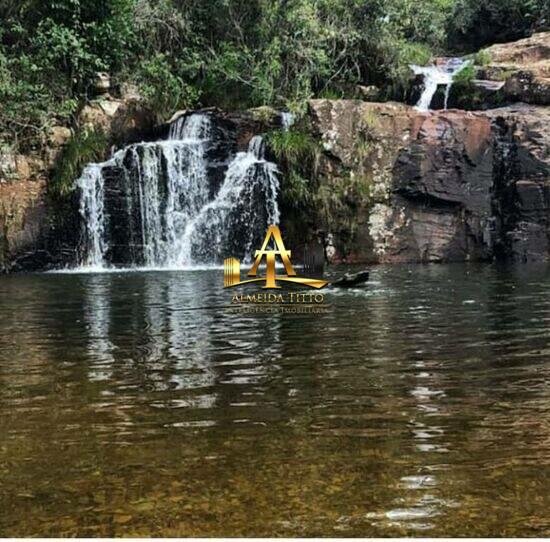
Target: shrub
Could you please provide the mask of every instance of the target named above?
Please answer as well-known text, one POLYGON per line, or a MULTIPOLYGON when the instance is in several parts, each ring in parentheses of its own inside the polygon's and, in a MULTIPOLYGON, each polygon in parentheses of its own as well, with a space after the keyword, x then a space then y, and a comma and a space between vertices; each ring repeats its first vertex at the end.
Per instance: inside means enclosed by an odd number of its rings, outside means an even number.
POLYGON ((484 66, 488 65, 491 61, 491 55, 488 50, 482 49, 481 50, 477 52, 474 56, 474 63, 479 66, 484 66))
POLYGON ((61 198, 69 194, 73 191, 75 185, 75 181, 81 173, 86 164, 93 162, 99 162, 104 158, 107 147, 108 140, 104 132, 100 130, 83 130, 74 134, 64 147, 62 154, 59 160, 49 185, 50 195, 56 198, 61 198))
POLYGON ((279 130, 271 132, 268 136, 268 142, 277 159, 285 161, 288 166, 297 167, 307 162, 310 162, 315 159, 318 149, 317 144, 310 134, 297 128, 291 128, 287 130, 279 130))
POLYGON ((313 196, 313 189, 311 179, 315 174, 319 151, 318 145, 309 132, 296 125, 287 130, 280 130, 269 133, 267 137, 268 144, 285 173, 285 187, 284 196, 287 203, 293 207, 299 207, 308 204, 313 196))
POLYGON ((144 97, 162 122, 167 120, 175 110, 190 108, 196 105, 199 95, 197 89, 186 83, 178 74, 178 70, 172 66, 165 54, 158 54, 143 63, 136 78, 144 97))
POLYGON ((448 45, 453 49, 459 51, 474 51, 489 44, 516 40, 530 35, 533 30, 548 21, 548 0, 455 0, 453 12, 447 23, 447 37, 448 45))
POLYGON ((468 63, 457 73, 456 73, 453 80, 455 84, 464 85, 471 85, 473 80, 476 75, 476 70, 472 63, 468 63))

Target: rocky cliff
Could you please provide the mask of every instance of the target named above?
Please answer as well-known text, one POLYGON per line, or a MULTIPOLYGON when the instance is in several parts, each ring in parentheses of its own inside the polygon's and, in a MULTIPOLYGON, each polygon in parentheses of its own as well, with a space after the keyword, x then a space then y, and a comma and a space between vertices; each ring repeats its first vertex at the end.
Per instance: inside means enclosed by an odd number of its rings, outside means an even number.
POLYGON ((483 54, 488 64, 480 69, 478 75, 484 79, 504 82, 502 90, 505 99, 539 105, 550 105, 550 32, 542 32, 516 42, 494 45, 484 50, 483 54))
MULTIPOLYGON (((306 121, 320 149, 310 181, 309 208, 300 207, 283 214, 283 225, 296 243, 321 237, 329 261, 396 262, 433 262, 506 259, 524 261, 549 259, 550 243, 550 110, 548 106, 549 32, 511 44, 495 45, 484 52, 490 61, 477 73, 486 80, 503 82, 505 102, 525 101, 486 111, 445 110, 420 112, 408 105, 350 100, 311 100, 306 121)), ((75 260, 78 243, 78 197, 66 196, 63 205, 51 198, 51 180, 76 129, 100 129, 106 136, 105 158, 112 147, 162 137, 167 126, 156 126, 154 114, 145 108, 136 95, 116 99, 104 94, 83 107, 74 128, 52 127, 45 148, 22 153, 0 150, 0 271, 38 269, 62 265, 75 260)), ((215 112, 228 142, 220 142, 219 165, 224 167, 222 157, 244 147, 253 134, 280 127, 280 119, 267 107, 237 115, 215 112)), ((283 170, 282 186, 283 196, 293 193, 283 170)))
POLYGON ((24 153, 12 151, 8 148, 0 152, 0 271, 33 270, 64 265, 74 259, 78 235, 78 202, 69 194, 62 202, 52 196, 51 181, 56 169, 63 159, 65 149, 78 130, 92 129, 101 131, 105 137, 105 156, 112 145, 156 137, 158 131, 153 113, 144 106, 140 99, 131 95, 116 99, 107 94, 85 104, 80 111, 74 128, 55 126, 50 129, 43 147, 28 150, 24 153))
MULTIPOLYGON (((60 126, 52 128, 48 141, 41 149, 30 150, 25 154, 6 151, 0 154, 0 272, 42 270, 76 265, 79 260, 84 231, 79 211, 79 192, 75 185, 60 197, 53 189, 56 172, 65 159, 67 150, 78 133, 101 132, 102 149, 94 161, 106 159, 116 150, 138 142, 163 139, 167 136, 170 123, 157 123, 155 116, 137 95, 130 93, 119 99, 104 93, 82 107, 72 129, 60 126)), ((213 118, 212 143, 207 153, 209 188, 211 192, 217 191, 231 159, 236 152, 245 150, 253 135, 281 128, 281 116, 274 109, 265 107, 239 113, 228 113, 212 108, 201 110, 213 118)), ((109 181, 106 186, 106 211, 109 215, 110 236, 121 242, 115 243, 110 260, 121 265, 128 264, 133 256, 132 252, 139 243, 134 242, 130 251, 128 241, 135 236, 125 210, 124 176, 119 168, 113 166, 108 173, 109 181)), ((192 111, 177 111, 170 122, 189 115, 192 111)), ((75 172, 74 182, 81 172, 75 172)))
POLYGON ((399 104, 380 104, 357 101, 313 100, 309 106, 314 128, 323 145, 319 171, 320 183, 334 186, 343 178, 355 178, 366 187, 366 195, 357 207, 349 205, 347 210, 355 216, 351 227, 345 221, 319 219, 318 228, 325 233, 328 257, 334 260, 389 262, 437 262, 509 258, 521 261, 547 259, 549 255, 550 167, 550 111, 544 107, 520 105, 476 113, 455 110, 424 112, 399 104))

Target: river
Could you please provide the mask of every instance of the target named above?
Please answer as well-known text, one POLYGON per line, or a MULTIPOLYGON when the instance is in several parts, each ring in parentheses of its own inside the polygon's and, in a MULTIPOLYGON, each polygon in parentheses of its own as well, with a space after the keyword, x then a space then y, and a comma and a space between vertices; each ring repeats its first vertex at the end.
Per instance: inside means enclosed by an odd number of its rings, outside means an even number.
POLYGON ((375 267, 367 288, 326 292, 327 312, 322 314, 234 314, 227 310, 232 295, 222 288, 223 270, 212 269, 195 271, 32 274, 0 277, 0 535, 7 536, 281 536, 453 536, 550 536, 550 266, 499 267, 491 265, 442 265, 375 267))

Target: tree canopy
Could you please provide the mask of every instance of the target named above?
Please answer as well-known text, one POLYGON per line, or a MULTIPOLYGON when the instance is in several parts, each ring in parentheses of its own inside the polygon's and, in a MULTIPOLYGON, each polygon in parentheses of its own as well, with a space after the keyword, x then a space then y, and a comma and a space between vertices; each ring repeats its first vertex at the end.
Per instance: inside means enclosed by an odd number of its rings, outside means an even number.
POLYGON ((450 51, 469 51, 492 42, 520 38, 547 24, 548 0, 25 0, 21 2, 0 1, 0 138, 11 143, 32 143, 52 123, 67 122, 90 93, 96 71, 108 71, 116 84, 136 83, 162 119, 178 108, 212 105, 233 109, 269 104, 300 109, 306 99, 315 96, 340 97, 348 95, 357 84, 376 85, 382 90, 382 99, 402 97, 409 74, 408 63, 426 63, 432 55, 450 51))

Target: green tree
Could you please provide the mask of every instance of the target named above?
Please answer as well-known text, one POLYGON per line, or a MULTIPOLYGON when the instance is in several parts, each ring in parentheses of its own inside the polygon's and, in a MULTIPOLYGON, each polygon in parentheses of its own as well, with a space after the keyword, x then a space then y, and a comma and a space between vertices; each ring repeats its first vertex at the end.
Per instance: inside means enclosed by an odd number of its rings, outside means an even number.
POLYGON ((550 0, 456 0, 453 13, 448 22, 448 41, 451 48, 458 51, 472 52, 486 45, 498 42, 512 41, 528 36, 537 28, 547 26, 549 22, 550 10, 550 0))

